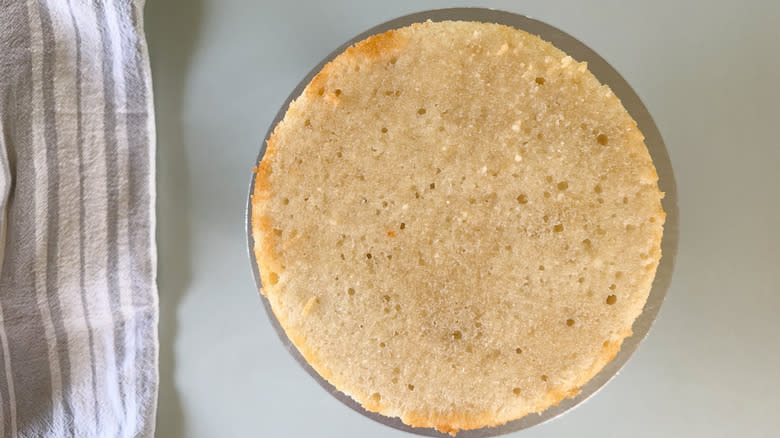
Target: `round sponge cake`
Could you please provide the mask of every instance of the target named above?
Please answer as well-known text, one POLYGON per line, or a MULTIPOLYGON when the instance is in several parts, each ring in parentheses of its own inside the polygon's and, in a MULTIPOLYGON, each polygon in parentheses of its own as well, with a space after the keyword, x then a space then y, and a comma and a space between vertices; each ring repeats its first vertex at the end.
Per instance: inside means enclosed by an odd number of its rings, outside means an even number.
POLYGON ((581 64, 536 36, 503 25, 469 22, 425 22, 373 36, 349 48, 322 69, 290 107, 268 140, 266 154, 257 169, 252 204, 252 229, 263 291, 282 327, 304 357, 321 376, 369 410, 401 418, 406 424, 449 432, 497 425, 543 410, 574 394, 615 356, 647 299, 659 260, 664 218, 656 172, 640 131, 617 97, 581 64))

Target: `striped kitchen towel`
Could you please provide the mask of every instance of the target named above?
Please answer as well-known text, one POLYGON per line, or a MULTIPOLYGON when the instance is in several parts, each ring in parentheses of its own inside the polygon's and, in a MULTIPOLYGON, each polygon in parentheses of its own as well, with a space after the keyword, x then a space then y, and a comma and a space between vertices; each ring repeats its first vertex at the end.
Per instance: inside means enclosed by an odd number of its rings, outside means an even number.
POLYGON ((154 127, 150 73, 143 31, 143 0, 0 0, 0 238, 0 417, 0 437, 144 437, 153 436, 158 378, 156 255, 154 236, 154 127))

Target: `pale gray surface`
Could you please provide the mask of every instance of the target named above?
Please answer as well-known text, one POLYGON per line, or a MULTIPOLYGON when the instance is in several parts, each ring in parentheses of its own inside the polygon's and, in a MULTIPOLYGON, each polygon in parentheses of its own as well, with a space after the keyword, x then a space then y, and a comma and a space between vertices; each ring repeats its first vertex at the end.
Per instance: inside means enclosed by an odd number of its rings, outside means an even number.
MULTIPOLYGON (((651 334, 620 375, 591 400, 557 420, 513 435, 530 437, 585 436, 645 437, 668 436, 775 436, 780 425, 780 330, 775 322, 780 304, 780 142, 775 137, 780 119, 780 2, 769 1, 740 5, 727 2, 647 2, 627 6, 626 2, 528 2, 492 1, 478 4, 530 15, 558 27, 590 45, 620 71, 645 102, 664 137, 676 173, 680 203, 680 241, 676 272, 667 299, 651 334)), ((245 0, 149 0, 146 15, 158 120, 159 256, 161 371, 158 437, 208 437, 411 436, 359 416, 322 390, 284 349, 267 320, 254 287, 245 251, 243 210, 249 174, 265 130, 288 93, 315 63, 341 43, 371 26, 403 14, 438 7, 475 5, 458 2, 409 1, 351 5, 342 1, 303 5, 245 0)))

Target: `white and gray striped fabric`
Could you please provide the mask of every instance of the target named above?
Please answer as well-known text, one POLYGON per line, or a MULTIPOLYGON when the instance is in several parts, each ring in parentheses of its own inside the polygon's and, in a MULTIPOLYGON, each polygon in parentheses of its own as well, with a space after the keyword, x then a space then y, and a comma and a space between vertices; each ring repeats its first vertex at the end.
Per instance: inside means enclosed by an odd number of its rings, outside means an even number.
POLYGON ((156 252, 154 237, 154 128, 151 82, 146 44, 143 34, 143 0, 0 0, 0 264, 0 437, 145 437, 153 435, 158 379, 156 252))

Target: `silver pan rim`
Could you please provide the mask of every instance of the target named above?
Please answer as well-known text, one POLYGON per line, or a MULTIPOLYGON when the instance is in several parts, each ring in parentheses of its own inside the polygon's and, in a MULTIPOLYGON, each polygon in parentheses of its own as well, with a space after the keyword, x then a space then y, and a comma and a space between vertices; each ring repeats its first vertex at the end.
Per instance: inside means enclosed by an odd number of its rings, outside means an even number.
MULTIPOLYGON (((482 438, 498 436, 529 428, 558 417, 589 399, 619 373, 647 335, 656 318, 671 283, 677 251, 679 221, 678 202, 676 184, 668 152, 658 129, 643 102, 621 75, 604 59, 586 45, 570 35, 548 24, 523 15, 495 9, 466 7, 429 10, 405 15, 382 23, 363 32, 341 45, 322 60, 301 80, 283 104, 270 126, 262 143, 255 165, 259 165, 265 153, 266 143, 275 126, 282 120, 291 101, 300 95, 305 87, 324 65, 355 43, 373 35, 419 22, 453 20, 487 22, 503 24, 540 36, 578 61, 587 61, 589 69, 601 83, 608 85, 620 99, 645 136, 645 141, 659 176, 659 189, 666 193, 662 203, 666 216, 662 246, 662 256, 650 294, 641 314, 633 324, 633 335, 625 339, 619 352, 601 371, 582 387, 580 393, 574 398, 566 399, 538 414, 531 414, 500 426, 458 432, 459 438, 482 438)), ((399 419, 368 411, 350 397, 338 390, 318 374, 306 361, 289 339, 274 314, 268 300, 260 294, 268 317, 283 344, 295 359, 315 381, 334 397, 361 415, 396 429, 424 436, 437 437, 449 437, 431 428, 419 428, 406 425, 399 419)), ((250 179, 245 215, 247 246, 254 279, 258 290, 262 288, 254 251, 254 240, 252 234, 252 198, 255 175, 254 170, 250 179)))

